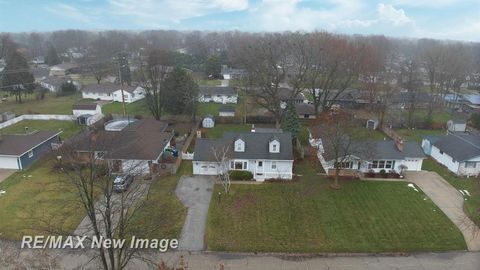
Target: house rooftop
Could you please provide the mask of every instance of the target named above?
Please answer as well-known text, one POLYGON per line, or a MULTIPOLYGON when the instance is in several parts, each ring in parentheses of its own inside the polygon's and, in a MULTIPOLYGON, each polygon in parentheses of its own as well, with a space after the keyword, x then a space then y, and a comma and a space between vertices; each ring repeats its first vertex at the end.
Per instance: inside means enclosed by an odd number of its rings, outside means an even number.
POLYGON ((137 87, 138 86, 133 86, 123 85, 123 86, 116 84, 108 82, 102 82, 104 83, 96 84, 90 84, 85 86, 82 90, 82 92, 89 93, 112 93, 118 90, 122 89, 126 92, 132 93, 137 87))
POLYGON ((229 158, 244 159, 293 160, 293 155, 292 138, 290 132, 278 133, 239 132, 225 132, 222 138, 217 140, 207 139, 197 139, 195 146, 194 156, 193 161, 216 161, 214 154, 215 149, 219 150, 223 147, 229 150, 227 154, 229 158), (280 153, 270 153, 269 148, 269 143, 274 136, 280 143, 280 153), (237 152, 233 151, 234 147, 234 142, 240 137, 245 143, 245 152, 237 152))
POLYGON ((235 112, 235 108, 232 106, 222 106, 221 108, 220 106, 219 112, 235 112))
POLYGON ((96 110, 97 106, 99 106, 99 105, 95 103, 91 103, 89 104, 77 104, 73 105, 73 110, 96 110))
POLYGON ((480 156, 480 136, 476 135, 469 134, 463 133, 450 133, 447 135, 435 137, 424 138, 429 140, 432 144, 440 150, 444 152, 456 160, 461 162, 480 156))
POLYGON ((220 95, 234 96, 237 95, 235 88, 231 87, 225 87, 216 86, 212 87, 200 87, 199 90, 200 94, 205 95, 213 96, 220 95))
POLYGON ((17 156, 21 156, 27 152, 34 148, 40 144, 56 136, 62 132, 60 131, 37 131, 32 133, 22 134, 6 134, 0 135, 0 155, 17 156))

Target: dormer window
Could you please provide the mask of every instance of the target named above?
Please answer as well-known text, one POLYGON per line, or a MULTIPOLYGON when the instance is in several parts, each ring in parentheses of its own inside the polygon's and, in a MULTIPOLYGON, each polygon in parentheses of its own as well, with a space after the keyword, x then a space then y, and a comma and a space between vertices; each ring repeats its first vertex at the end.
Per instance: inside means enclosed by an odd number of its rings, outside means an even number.
POLYGON ((279 153, 280 151, 280 144, 278 140, 274 139, 275 140, 271 140, 269 144, 269 152, 272 153, 279 153))
POLYGON ((241 139, 237 139, 234 146, 235 152, 244 152, 245 150, 245 142, 241 139))

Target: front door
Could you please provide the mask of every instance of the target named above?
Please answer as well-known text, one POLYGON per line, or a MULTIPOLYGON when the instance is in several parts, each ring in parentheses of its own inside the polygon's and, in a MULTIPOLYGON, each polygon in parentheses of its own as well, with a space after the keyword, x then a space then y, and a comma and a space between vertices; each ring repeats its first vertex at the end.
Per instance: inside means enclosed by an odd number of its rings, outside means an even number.
POLYGON ((256 161, 256 171, 255 169, 256 177, 254 178, 262 178, 266 177, 264 175, 264 162, 262 161, 256 161))

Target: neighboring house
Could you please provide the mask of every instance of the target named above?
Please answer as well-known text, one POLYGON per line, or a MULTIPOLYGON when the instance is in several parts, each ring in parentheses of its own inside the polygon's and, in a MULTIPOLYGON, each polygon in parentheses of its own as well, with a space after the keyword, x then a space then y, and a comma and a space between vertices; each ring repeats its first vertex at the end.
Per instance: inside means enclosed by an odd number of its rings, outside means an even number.
POLYGON ((30 66, 30 69, 33 75, 36 82, 39 82, 43 80, 48 77, 49 77, 50 70, 47 65, 46 68, 44 65, 40 65, 38 66, 30 66))
POLYGON ((285 110, 288 101, 290 101, 294 104, 299 104, 306 103, 310 102, 308 100, 303 93, 295 93, 292 89, 284 87, 282 87, 278 89, 278 96, 281 102, 281 108, 285 110))
POLYGON ((91 84, 84 87, 81 92, 84 99, 91 99, 98 100, 111 101, 131 103, 139 100, 145 98, 146 92, 142 87, 138 86, 132 86, 124 85, 122 86, 112 83, 105 82, 100 84, 91 84), (123 92, 124 99, 122 99, 122 88, 123 92))
POLYGON ((467 123, 466 120, 449 120, 447 123, 447 127, 448 131, 455 132, 465 132, 466 130, 467 123))
POLYGON ((207 128, 213 128, 215 124, 215 121, 212 115, 208 115, 204 117, 202 121, 202 127, 207 128))
POLYGON ((163 160, 169 156, 166 150, 170 148, 174 133, 165 131, 168 125, 164 122, 157 121, 154 119, 142 119, 123 126, 123 128, 117 131, 102 130, 91 132, 85 132, 73 138, 70 142, 78 154, 78 161, 88 160, 93 151, 96 162, 105 162, 115 173, 142 174, 147 174, 155 172, 158 168, 163 160))
POLYGON ((78 116, 87 114, 92 115, 97 114, 101 114, 102 112, 100 105, 93 103, 89 103, 91 104, 77 104, 73 105, 73 114, 74 116, 78 116))
POLYGON ((243 69, 241 69, 231 68, 226 65, 222 65, 221 72, 223 79, 228 80, 241 78, 245 76, 246 75, 246 71, 243 69))
POLYGON ((61 88, 61 86, 65 83, 73 83, 77 90, 80 88, 80 84, 78 82, 74 81, 69 77, 68 76, 64 77, 56 76, 50 76, 40 81, 40 86, 50 91, 51 92, 60 92, 61 88))
POLYGON ((366 123, 366 127, 367 129, 371 129, 375 130, 377 129, 379 124, 379 120, 377 119, 368 119, 366 123))
POLYGON ((360 89, 349 88, 342 91, 335 89, 330 90, 327 92, 322 89, 315 89, 316 96, 320 96, 328 102, 332 107, 341 108, 361 109, 368 105, 377 103, 379 98, 371 97, 368 92, 360 89))
POLYGON ((316 117, 315 113, 315 109, 314 105, 309 104, 305 103, 301 102, 303 103, 295 103, 294 105, 299 118, 304 119, 315 119, 316 117))
POLYGON ((263 181, 266 179, 293 179, 293 151, 291 134, 287 132, 277 133, 249 132, 245 133, 229 132, 225 132, 222 139, 196 139, 193 161, 193 174, 198 175, 218 175, 231 170, 250 171, 253 175, 254 179, 258 181, 263 181), (216 157, 215 153, 225 153, 225 159, 220 159, 216 157))
POLYGON ((41 64, 45 64, 45 57, 43 56, 36 56, 38 57, 34 57, 31 62, 34 64, 38 65, 41 64))
POLYGON ((4 113, 0 113, 0 123, 3 122, 10 120, 14 118, 15 118, 15 114, 11 112, 2 112, 4 113))
POLYGON ((51 151, 52 149, 52 143, 60 143, 59 136, 61 132, 41 131, 37 131, 29 133, 23 134, 0 135, 0 169, 13 169, 22 170, 28 168, 32 163, 51 151))
POLYGON ((453 173, 460 176, 477 176, 480 172, 480 136, 476 135, 461 133, 450 133, 443 136, 425 136, 422 141, 422 147, 425 153, 441 164, 447 167, 453 173))
POLYGON ((238 94, 235 89, 236 88, 230 87, 200 87, 199 92, 199 99, 198 97, 199 102, 206 103, 211 102, 225 104, 229 103, 232 104, 236 104, 238 100, 238 94))
MULTIPOLYGON (((421 147, 414 141, 400 141, 386 140, 374 141, 367 140, 355 143, 364 147, 351 147, 352 151, 345 159, 341 165, 342 171, 350 175, 360 173, 373 172, 378 173, 384 170, 387 172, 394 171, 401 174, 404 170, 413 171, 421 171, 423 160, 425 157, 421 147)), ((334 172, 335 156, 332 149, 326 149, 323 144, 318 127, 310 128, 310 144, 317 149, 317 155, 325 171, 330 174, 334 172)))
POLYGON ((75 73, 77 72, 79 67, 77 64, 69 63, 64 63, 62 64, 56 65, 51 67, 50 70, 49 76, 64 76, 75 73))
POLYGON ((219 110, 219 116, 224 117, 234 117, 235 115, 235 108, 231 106, 222 106, 219 110))

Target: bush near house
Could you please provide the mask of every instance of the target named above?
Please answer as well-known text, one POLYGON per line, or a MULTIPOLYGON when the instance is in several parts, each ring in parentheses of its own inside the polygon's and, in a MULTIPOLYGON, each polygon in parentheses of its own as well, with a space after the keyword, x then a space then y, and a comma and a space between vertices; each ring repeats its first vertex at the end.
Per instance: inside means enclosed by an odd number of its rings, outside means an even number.
POLYGON ((248 180, 252 180, 253 178, 253 174, 249 171, 238 171, 234 170, 229 172, 231 180, 239 180, 243 181, 248 180))

